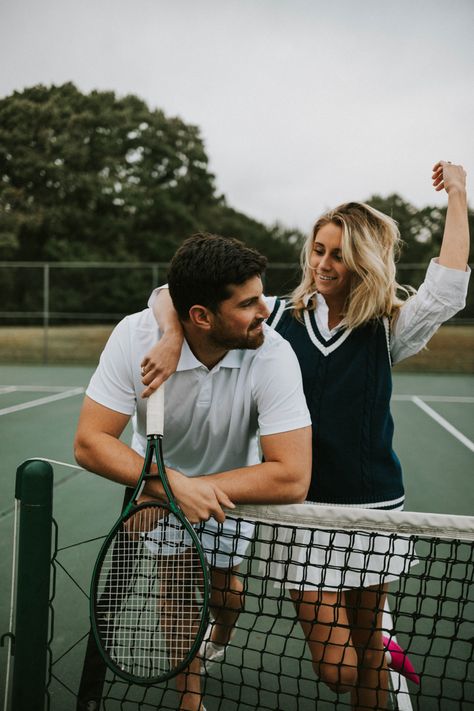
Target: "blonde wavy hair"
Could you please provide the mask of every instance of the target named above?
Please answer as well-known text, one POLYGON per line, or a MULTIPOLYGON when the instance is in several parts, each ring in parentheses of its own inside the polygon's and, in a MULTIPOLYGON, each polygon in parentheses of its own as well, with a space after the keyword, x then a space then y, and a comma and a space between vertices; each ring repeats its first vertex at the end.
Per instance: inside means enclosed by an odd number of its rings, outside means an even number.
POLYGON ((350 291, 343 310, 343 325, 350 328, 355 328, 375 319, 386 316, 395 317, 404 300, 398 297, 398 292, 402 293, 406 299, 415 290, 399 285, 396 280, 396 261, 399 255, 401 244, 400 234, 396 222, 388 216, 364 203, 350 202, 341 205, 323 215, 318 219, 306 241, 301 254, 302 278, 300 285, 291 293, 291 301, 296 318, 301 319, 305 308, 316 309, 316 300, 308 301, 308 297, 315 292, 313 271, 310 265, 310 258, 317 233, 325 224, 334 223, 342 228, 341 252, 343 262, 351 273, 350 291))

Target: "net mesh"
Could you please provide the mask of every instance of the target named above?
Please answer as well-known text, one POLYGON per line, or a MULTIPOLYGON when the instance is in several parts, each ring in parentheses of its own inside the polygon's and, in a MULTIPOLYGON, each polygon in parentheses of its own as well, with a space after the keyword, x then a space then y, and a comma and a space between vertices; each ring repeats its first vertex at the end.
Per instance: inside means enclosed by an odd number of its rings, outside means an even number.
MULTIPOLYGON (((228 564, 235 566, 233 579, 225 575, 216 580, 208 640, 223 632, 222 615, 236 624, 227 646, 203 648, 201 654, 221 652, 212 662, 203 660, 199 679, 205 710, 326 711, 351 707, 351 693, 334 691, 338 681, 350 682, 355 651, 362 664, 376 671, 373 691, 379 708, 462 711, 474 708, 474 567, 473 563, 474 517, 436 515, 297 505, 293 506, 241 507, 229 514, 234 532, 217 527, 207 533, 206 545, 212 563, 215 549, 225 550, 228 564), (370 629, 365 642, 352 638, 343 609, 363 628, 364 613, 378 610, 377 623, 370 629), (298 608, 304 590, 313 596, 313 612, 304 616, 298 608), (365 585, 388 585, 388 597, 374 593, 369 606, 365 585), (318 644, 309 645, 305 637, 313 625, 318 611, 318 644), (332 633, 341 628, 346 635, 336 640, 332 633), (319 600, 323 588, 333 599, 319 600), (408 658, 401 655, 395 643, 406 651, 408 658), (313 658, 315 646, 319 651, 317 664, 313 658)), ((70 511, 57 506, 53 555, 47 683, 45 707, 51 711, 141 709, 179 710, 180 696, 173 678, 159 685, 141 686, 130 684, 107 669, 89 633, 89 587, 93 566, 108 529, 99 503, 96 514, 87 525, 88 540, 71 538, 70 511)), ((352 677, 353 696, 360 692, 360 679, 352 677)))
MULTIPOLYGON (((474 518, 296 505, 280 507, 244 507, 231 514, 236 526, 232 534, 219 527, 206 539, 206 547, 233 550, 240 538, 239 555, 228 554, 235 569, 235 577, 221 576, 214 591, 210 637, 229 632, 228 622, 238 618, 229 643, 225 647, 202 646, 201 686, 203 702, 208 711, 219 709, 301 711, 317 709, 351 708, 351 695, 361 703, 370 694, 375 707, 382 708, 455 710, 471 708, 474 702, 474 601, 473 560, 474 518), (312 613, 301 614, 302 591, 312 593, 312 613), (388 584, 388 599, 376 592, 367 598, 366 587, 388 584), (303 632, 312 634, 316 614, 319 622, 316 642, 309 646, 303 632), (351 637, 350 626, 359 628, 359 639, 351 637), (214 661, 205 661, 206 654, 219 652, 214 661), (368 630, 367 621, 377 619, 377 624, 368 630), (397 643, 409 657, 404 657, 393 644, 397 643), (361 586, 351 587, 355 578, 361 586)), ((129 684, 108 672, 100 707, 106 709, 180 709, 180 697, 173 680, 147 688, 129 684)))

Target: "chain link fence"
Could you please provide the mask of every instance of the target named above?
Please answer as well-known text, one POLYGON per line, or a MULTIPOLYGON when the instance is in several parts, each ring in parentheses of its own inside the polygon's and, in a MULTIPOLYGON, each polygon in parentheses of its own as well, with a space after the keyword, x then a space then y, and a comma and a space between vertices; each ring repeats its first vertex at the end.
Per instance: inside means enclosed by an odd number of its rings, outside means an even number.
MULTIPOLYGON (((85 337, 78 329, 93 326, 98 327, 89 333, 97 334, 101 345, 104 341, 99 326, 107 334, 112 326, 126 315, 145 308, 151 290, 156 286, 165 282, 168 267, 168 263, 106 262, 12 262, 0 262, 0 280, 2 296, 0 315, 0 334, 21 340, 20 330, 24 330, 23 340, 29 326, 36 336, 33 345, 34 357, 24 356, 25 361, 48 362, 49 358, 54 329, 60 327, 63 331, 54 335, 69 343, 71 353, 77 346, 74 334, 83 341, 85 337)), ((270 263, 265 276, 265 289, 268 294, 288 294, 298 283, 300 272, 299 263, 270 263)), ((400 283, 418 287, 423 280, 427 265, 417 264, 399 264, 398 279, 400 283)), ((451 320, 449 324, 474 325, 474 290, 471 286, 466 309, 451 320)), ((0 360, 11 359, 16 351, 14 346, 7 358, 0 353, 0 360)), ((95 361, 97 355, 95 350, 89 360, 95 361)))

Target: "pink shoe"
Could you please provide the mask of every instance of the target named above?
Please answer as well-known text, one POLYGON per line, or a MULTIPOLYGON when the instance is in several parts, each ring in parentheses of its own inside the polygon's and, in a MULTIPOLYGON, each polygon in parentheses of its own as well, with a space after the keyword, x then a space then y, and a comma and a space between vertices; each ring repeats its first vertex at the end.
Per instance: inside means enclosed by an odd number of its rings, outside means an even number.
POLYGON ((405 651, 391 638, 383 636, 383 641, 385 648, 385 653, 388 666, 416 684, 420 685, 420 679, 415 670, 405 651))

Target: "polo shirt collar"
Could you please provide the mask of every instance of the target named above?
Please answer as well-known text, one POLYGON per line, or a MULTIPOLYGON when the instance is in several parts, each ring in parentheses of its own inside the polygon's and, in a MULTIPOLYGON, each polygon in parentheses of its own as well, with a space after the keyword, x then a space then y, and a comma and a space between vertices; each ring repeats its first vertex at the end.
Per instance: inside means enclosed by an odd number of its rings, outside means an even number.
POLYGON ((308 294, 303 297, 303 302, 306 308, 310 300, 314 297, 316 297, 316 302, 317 308, 315 312, 316 323, 322 332, 328 334, 335 334, 344 327, 344 320, 333 329, 329 330, 328 319, 329 321, 329 309, 325 299, 318 291, 311 292, 313 293, 308 294))
MULTIPOLYGON (((180 356, 177 367, 177 371, 183 371, 206 367, 203 363, 196 358, 185 339, 184 339, 180 356)), ((230 368, 240 368, 242 363, 245 352, 245 349, 234 349, 227 352, 223 359, 215 366, 213 370, 218 370, 223 367, 230 368)))
POLYGON ((317 301, 318 306, 323 308, 325 307, 327 311, 328 309, 326 302, 324 298, 319 292, 315 290, 315 291, 312 292, 304 295, 303 300, 304 306, 307 307, 311 299, 315 296, 317 301))

